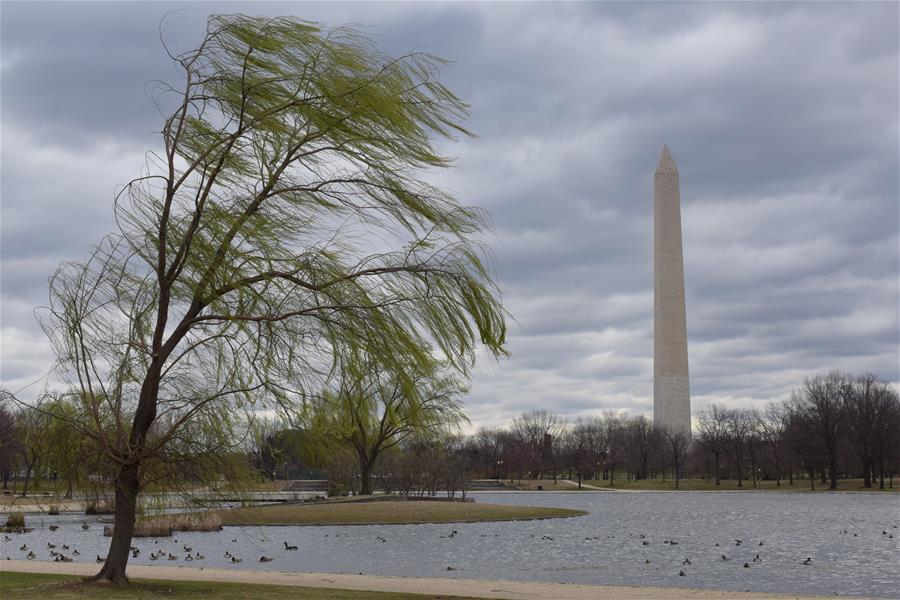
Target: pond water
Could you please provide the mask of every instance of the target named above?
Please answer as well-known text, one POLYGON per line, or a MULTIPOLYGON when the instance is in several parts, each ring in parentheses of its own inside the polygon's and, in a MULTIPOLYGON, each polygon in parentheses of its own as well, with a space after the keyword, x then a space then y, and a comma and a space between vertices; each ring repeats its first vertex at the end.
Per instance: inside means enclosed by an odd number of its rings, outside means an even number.
MULTIPOLYGON (((565 507, 590 511, 588 516, 537 521, 439 525, 231 527, 212 533, 177 533, 171 538, 140 538, 133 542, 142 551, 131 563, 218 567, 263 570, 377 574, 381 575, 522 580, 616 585, 666 586, 813 594, 900 598, 900 496, 892 494, 691 493, 539 492, 535 493, 472 493, 478 502, 565 507), (177 561, 150 561, 150 552, 162 548, 179 556, 177 561), (185 544, 206 558, 185 563, 185 544), (242 558, 242 563, 231 563, 224 551, 242 558), (298 546, 298 551, 285 551, 284 542, 298 546), (259 563, 261 555, 273 558, 273 562, 259 563)), ((12 534, 0 546, 0 558, 22 559, 27 552, 19 549, 25 543, 40 560, 51 560, 47 543, 68 544, 80 551, 80 562, 94 562, 97 555, 105 556, 109 541, 95 517, 66 514, 58 516, 27 516, 27 524, 35 529, 28 534, 12 534), (57 531, 49 532, 49 524, 60 525, 57 531), (82 530, 81 522, 92 524, 89 530, 82 530)))

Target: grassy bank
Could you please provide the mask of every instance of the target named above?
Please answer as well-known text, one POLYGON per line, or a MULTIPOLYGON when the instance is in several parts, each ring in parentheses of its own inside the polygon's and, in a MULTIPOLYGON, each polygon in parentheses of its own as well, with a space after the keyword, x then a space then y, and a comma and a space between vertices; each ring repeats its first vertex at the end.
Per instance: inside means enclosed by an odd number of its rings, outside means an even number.
MULTIPOLYGON (((744 479, 742 487, 738 487, 737 479, 721 479, 721 485, 716 486, 714 480, 694 479, 682 479, 678 489, 684 491, 754 491, 752 481, 744 479)), ((608 480, 603 481, 593 480, 583 482, 590 485, 615 489, 657 491, 675 490, 674 480, 668 479, 665 483, 660 479, 655 480, 651 479, 626 482, 624 478, 616 481, 610 486, 608 480)), ((789 485, 788 480, 782 480, 780 487, 775 480, 767 480, 758 482, 757 490, 790 492, 807 492, 811 491, 809 479, 802 480, 796 479, 793 485, 789 485)), ((872 488, 863 488, 863 479, 843 479, 838 481, 838 491, 895 493, 900 492, 900 485, 889 489, 887 481, 885 490, 879 490, 877 484, 872 488)), ((815 482, 815 491, 820 492, 828 491, 828 483, 823 484, 819 481, 815 482)))
POLYGON ((79 577, 71 576, 0 572, 0 596, 5 600, 31 600, 38 597, 44 600, 79 600, 102 599, 154 600, 161 597, 174 600, 185 599, 236 600, 240 599, 277 600, 288 598, 299 600, 414 600, 435 599, 452 600, 456 597, 437 595, 425 595, 385 592, 370 592, 321 588, 207 582, 133 580, 129 588, 123 589, 101 584, 84 584, 79 577))
POLYGON ((293 504, 243 508, 220 511, 223 525, 316 525, 442 523, 519 520, 580 516, 588 513, 569 509, 474 503, 445 502, 385 501, 365 503, 342 502, 315 504, 293 504))

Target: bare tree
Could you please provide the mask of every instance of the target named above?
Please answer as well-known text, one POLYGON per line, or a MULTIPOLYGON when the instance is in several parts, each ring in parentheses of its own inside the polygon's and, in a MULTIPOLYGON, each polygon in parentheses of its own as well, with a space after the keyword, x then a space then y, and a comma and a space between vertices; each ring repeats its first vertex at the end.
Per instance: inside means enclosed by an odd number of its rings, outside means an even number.
POLYGON ((421 179, 425 170, 450 164, 436 149, 433 139, 468 133, 461 124, 468 107, 436 79, 441 60, 418 52, 395 59, 378 53, 371 42, 351 29, 323 31, 319 26, 290 17, 268 19, 231 15, 210 17, 204 38, 196 49, 178 54, 166 49, 182 76, 174 85, 159 83, 154 89, 164 116, 161 154, 149 154, 146 173, 127 184, 115 200, 119 232, 100 243, 86 262, 63 265, 51 281, 51 303, 44 324, 85 412, 73 425, 96 442, 115 469, 116 515, 108 557, 96 578, 124 584, 138 496, 149 461, 157 460, 158 471, 200 455, 228 454, 243 447, 244 413, 275 404, 288 413, 313 389, 318 389, 339 356, 349 348, 380 357, 382 365, 430 362, 429 347, 460 372, 467 373, 479 341, 495 356, 503 352, 504 315, 475 236, 487 225, 483 213, 465 207, 421 179), (373 253, 373 240, 383 241, 391 250, 373 253))
POLYGON ((846 429, 847 401, 851 388, 850 381, 840 372, 835 371, 824 375, 818 375, 806 379, 797 397, 799 401, 797 407, 802 417, 800 422, 810 435, 820 443, 826 455, 831 489, 837 489, 838 483, 837 471, 839 451, 846 429))
POLYGON ((726 426, 727 436, 735 462, 736 471, 738 483, 738 487, 743 487, 743 467, 744 455, 747 443, 752 431, 753 420, 751 413, 744 409, 732 409, 727 411, 726 426))
POLYGON ((764 445, 760 426, 761 418, 759 411, 755 408, 745 410, 745 417, 747 421, 748 434, 745 441, 745 448, 750 465, 751 478, 754 490, 760 485, 761 469, 761 461, 764 445))
POLYGON ((489 477, 493 476, 498 479, 502 478, 502 473, 500 473, 500 460, 503 437, 498 430, 482 427, 472 436, 471 442, 481 465, 482 472, 485 477, 489 477))
POLYGON ((646 416, 640 415, 628 420, 625 425, 624 434, 625 446, 629 460, 631 464, 631 469, 635 479, 647 479, 651 464, 654 457, 654 452, 660 437, 660 432, 646 416))
POLYGON ((601 454, 604 448, 602 420, 597 417, 585 418, 579 417, 572 426, 566 429, 560 437, 561 441, 560 445, 561 453, 566 465, 575 470, 579 490, 582 486, 582 481, 585 476, 597 471, 602 458, 601 454))
POLYGON ((625 424, 628 418, 624 414, 611 411, 605 411, 602 416, 602 435, 601 440, 604 444, 604 448, 600 452, 610 488, 614 485, 614 477, 616 468, 625 460, 625 424))
POLYGON ((554 438, 563 430, 564 422, 554 413, 543 410, 534 410, 525 413, 514 419, 511 425, 511 430, 521 441, 528 454, 529 468, 536 478, 540 479, 546 467, 551 463, 554 438))
POLYGON ((891 433, 886 425, 891 422, 892 396, 893 390, 887 382, 880 380, 873 374, 865 374, 856 378, 847 388, 846 405, 848 431, 858 454, 863 474, 864 487, 872 488, 872 476, 879 453, 884 444, 883 438, 891 433))
POLYGON ((675 488, 679 489, 684 462, 689 452, 692 442, 691 437, 685 430, 678 428, 672 428, 664 427, 662 431, 669 457, 673 467, 673 473, 675 481, 675 488))
MULTIPOLYGON (((762 413, 758 414, 757 427, 759 431, 761 441, 769 451, 769 456, 775 469, 776 485, 780 487, 786 464, 788 460, 789 446, 786 439, 786 431, 790 416, 790 412, 784 403, 770 402, 762 413)), ((788 466, 787 471, 790 478, 790 483, 793 484, 792 469, 788 466)))
POLYGON ((879 469, 879 488, 884 489, 885 474, 889 473, 892 488, 893 475, 900 462, 900 396, 895 388, 888 387, 882 397, 883 407, 881 411, 882 417, 877 426, 876 438, 878 442, 876 452, 879 469))
POLYGON ((700 412, 698 423, 699 441, 705 450, 713 455, 715 472, 715 485, 721 485, 721 459, 726 450, 729 441, 728 428, 729 411, 724 406, 717 404, 710 404, 700 412))

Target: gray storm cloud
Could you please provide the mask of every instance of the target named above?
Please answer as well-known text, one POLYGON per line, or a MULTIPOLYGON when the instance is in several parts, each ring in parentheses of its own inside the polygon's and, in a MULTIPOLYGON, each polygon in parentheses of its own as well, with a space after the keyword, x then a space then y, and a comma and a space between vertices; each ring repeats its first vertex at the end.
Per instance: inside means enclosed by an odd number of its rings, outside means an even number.
POLYGON ((898 123, 900 35, 896 3, 759 4, 595 3, 560 4, 314 3, 209 4, 4 3, 2 18, 2 252, 0 302, 2 385, 15 390, 43 377, 53 358, 31 312, 46 300, 47 279, 60 261, 81 259, 101 236, 114 228, 111 205, 114 191, 142 170, 145 152, 158 147, 161 117, 148 98, 148 81, 175 77, 159 39, 184 50, 198 40, 208 13, 292 14, 334 26, 355 22, 391 54, 421 49, 452 60, 443 79, 472 106, 471 128, 480 136, 445 148, 458 161, 432 180, 491 213, 495 229, 488 237, 506 306, 513 317, 508 360, 480 365, 466 405, 474 424, 500 424, 524 410, 544 407, 570 416, 609 409, 648 413, 652 405, 651 248, 652 175, 663 142, 670 146, 681 171, 689 349, 694 407, 713 401, 753 406, 784 397, 810 372, 839 367, 900 381, 900 211, 898 123))

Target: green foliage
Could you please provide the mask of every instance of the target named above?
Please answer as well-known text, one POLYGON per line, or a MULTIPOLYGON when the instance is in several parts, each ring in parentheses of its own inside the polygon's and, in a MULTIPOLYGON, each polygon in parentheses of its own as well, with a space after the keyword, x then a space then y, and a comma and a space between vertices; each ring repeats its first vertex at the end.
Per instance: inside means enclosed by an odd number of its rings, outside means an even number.
MULTIPOLYGON (((473 362, 479 342, 494 356, 504 355, 505 318, 478 236, 488 222, 479 210, 465 207, 423 179, 425 172, 451 164, 435 147, 435 139, 469 134, 462 124, 468 107, 437 80, 441 59, 419 52, 396 58, 381 55, 367 38, 348 27, 327 31, 318 25, 288 17, 274 19, 227 15, 210 17, 204 41, 193 51, 171 55, 184 76, 179 83, 158 85, 154 91, 165 114, 161 152, 149 154, 147 172, 124 186, 114 208, 120 231, 101 242, 86 262, 64 264, 51 280, 51 303, 43 323, 73 389, 69 396, 77 410, 63 421, 76 424, 113 469, 140 468, 144 480, 201 482, 232 468, 230 459, 243 449, 249 416, 263 408, 290 415, 353 356, 369 356, 388 373, 430 373, 437 360, 464 377, 473 362)), ((438 426, 408 377, 396 377, 409 403, 389 409, 386 421, 405 420, 426 428, 438 426)), ((459 419, 458 404, 446 404, 441 419, 459 419)))
POLYGON ((356 358, 343 363, 336 382, 305 404, 299 414, 299 421, 305 431, 310 450, 318 454, 319 464, 342 466, 348 453, 355 457, 363 478, 363 493, 369 493, 367 478, 371 475, 380 454, 414 437, 424 443, 435 443, 466 421, 459 399, 463 389, 456 378, 441 369, 438 363, 429 363, 426 370, 415 371, 415 364, 395 372, 379 364, 370 357, 356 358))

